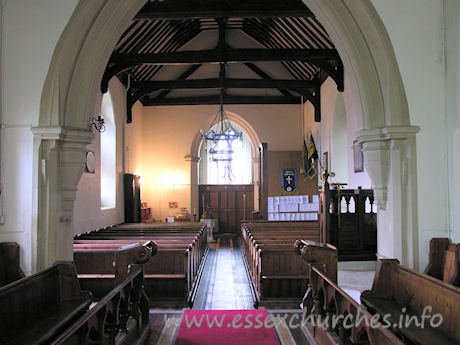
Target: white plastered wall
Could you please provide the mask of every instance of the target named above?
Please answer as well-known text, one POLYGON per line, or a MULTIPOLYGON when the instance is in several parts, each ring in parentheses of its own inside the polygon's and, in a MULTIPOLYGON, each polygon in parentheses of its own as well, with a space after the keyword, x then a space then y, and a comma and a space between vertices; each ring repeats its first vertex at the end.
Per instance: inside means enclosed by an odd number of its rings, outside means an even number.
MULTIPOLYGON (((452 94, 452 87, 458 87, 458 76, 451 76, 445 69, 445 52, 443 6, 444 0, 372 0, 388 31, 398 62, 408 102, 411 124, 420 126, 421 130, 417 135, 418 206, 420 269, 424 269, 428 262, 429 240, 434 237, 447 237, 449 233, 449 190, 452 191, 449 181, 447 158, 448 141, 446 115, 446 94, 452 94), (445 85, 446 74, 449 86, 445 85)), ((457 43, 460 32, 449 31, 450 44, 457 43)), ((451 68, 458 68, 459 58, 453 47, 450 58, 456 59, 451 68)), ((458 0, 447 1, 451 7, 458 7, 458 0)), ((448 131, 454 145, 453 135, 455 131, 451 127, 448 131)), ((453 183, 455 173, 452 168, 450 175, 453 183)), ((452 212, 456 213, 454 208, 450 205, 452 212)), ((448 14, 452 19, 454 14, 448 14)), ((456 98, 458 100, 458 88, 456 98)), ((451 114, 456 112, 452 109, 451 114)))
POLYGON ((460 157, 459 153, 460 147, 460 68, 459 64, 460 58, 460 2, 457 0, 444 0, 444 7, 445 39, 446 56, 446 87, 447 138, 448 142, 449 203, 450 217, 449 237, 456 242, 460 242, 460 212, 457 211, 460 209, 460 157))
MULTIPOLYGON (((198 180, 191 181, 190 163, 183 157, 191 155, 198 155, 198 152, 191 152, 191 147, 201 129, 207 131, 218 109, 218 105, 194 106, 177 106, 143 107, 137 102, 133 110, 134 120, 132 124, 127 125, 126 137, 127 143, 133 142, 129 148, 130 156, 141 157, 135 162, 129 164, 131 172, 137 171, 142 177, 141 197, 143 202, 147 202, 152 211, 153 217, 157 220, 164 220, 172 211, 168 209, 168 201, 177 201, 180 207, 186 207, 191 215, 196 204, 197 200, 191 200, 190 188, 197 184, 198 180), (134 144, 136 138, 142 138, 140 143, 134 144), (139 119, 142 125, 135 124, 139 119)), ((301 109, 300 105, 231 105, 225 106, 225 111, 229 114, 236 114, 244 119, 256 134, 261 142, 267 142, 269 150, 282 151, 298 151, 302 149, 301 132, 301 109)), ((254 143, 253 151, 257 149, 258 143, 254 143)), ((253 152, 255 158, 258 152, 253 152)))
POLYGON ((1 5, 1 52, 2 56, 1 105, 1 177, 4 224, 0 225, 0 242, 15 241, 20 245, 21 265, 26 274, 32 273, 32 248, 36 245, 31 234, 37 215, 33 213, 33 136, 30 127, 37 126, 39 119, 41 94, 54 48, 78 1, 74 0, 43 0, 39 1, 17 0, 2 0, 1 5))

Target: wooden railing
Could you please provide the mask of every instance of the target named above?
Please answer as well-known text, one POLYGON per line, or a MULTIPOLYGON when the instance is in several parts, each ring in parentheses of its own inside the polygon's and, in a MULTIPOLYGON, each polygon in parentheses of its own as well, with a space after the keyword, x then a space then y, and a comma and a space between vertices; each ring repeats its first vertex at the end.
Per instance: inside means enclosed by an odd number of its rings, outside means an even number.
POLYGON ((149 241, 142 245, 138 243, 120 248, 115 255, 116 272, 115 281, 117 285, 95 305, 75 322, 52 343, 53 345, 64 344, 105 344, 111 345, 138 344, 144 344, 150 333, 149 314, 149 300, 144 290, 144 264, 158 251, 155 242, 149 241))
POLYGON ((341 345, 350 344, 362 345, 366 344, 379 345, 402 345, 403 343, 394 333, 375 322, 372 315, 337 285, 337 250, 333 246, 319 244, 311 241, 297 240, 294 245, 295 250, 308 264, 309 285, 307 291, 302 302, 303 316, 302 324, 306 329, 306 335, 315 339, 310 339, 312 343, 341 345))
POLYGON ((310 282, 311 296, 313 301, 311 310, 305 310, 306 314, 312 314, 314 323, 309 326, 309 332, 319 344, 345 344, 400 345, 404 344, 394 333, 375 322, 374 315, 370 314, 365 308, 354 300, 343 290, 327 277, 320 267, 310 264, 310 282), (328 327, 318 326, 320 317, 324 323, 324 320, 328 316, 328 327), (337 322, 333 326, 332 319, 335 315, 337 322))
POLYGON ((147 339, 150 330, 149 319, 148 299, 145 294, 143 288, 143 266, 135 264, 131 266, 131 270, 125 280, 111 291, 90 310, 86 313, 59 337, 51 344, 107 344, 111 345, 118 344, 131 344, 137 341, 141 344, 147 339))

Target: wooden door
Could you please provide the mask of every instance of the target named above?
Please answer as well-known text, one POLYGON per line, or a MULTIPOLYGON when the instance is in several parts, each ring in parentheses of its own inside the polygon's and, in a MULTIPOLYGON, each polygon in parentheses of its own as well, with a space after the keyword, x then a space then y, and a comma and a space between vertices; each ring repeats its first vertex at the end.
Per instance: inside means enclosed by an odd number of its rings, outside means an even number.
POLYGON ((218 221, 218 233, 231 233, 238 234, 240 231, 240 224, 242 219, 250 219, 254 208, 253 204, 254 200, 254 185, 199 185, 200 211, 200 216, 203 212, 203 207, 210 206, 214 216, 218 221))

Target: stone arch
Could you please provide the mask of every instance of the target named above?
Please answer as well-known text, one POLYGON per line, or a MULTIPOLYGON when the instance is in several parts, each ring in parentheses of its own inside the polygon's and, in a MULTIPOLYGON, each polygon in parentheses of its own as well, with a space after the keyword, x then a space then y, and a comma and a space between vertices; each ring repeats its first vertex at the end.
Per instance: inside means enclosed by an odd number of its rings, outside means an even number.
MULTIPOLYGON (((64 215, 72 210, 76 187, 82 172, 85 147, 92 137, 88 127, 88 118, 95 110, 96 100, 99 96, 99 86, 108 59, 118 39, 133 17, 147 0, 120 1, 116 0, 80 0, 54 51, 42 94, 39 127, 33 129, 35 136, 35 200, 38 217, 36 237, 38 248, 34 256, 39 259, 34 269, 45 267, 56 259, 67 260, 72 259, 72 227, 64 215), (42 165, 46 164, 46 176, 43 176, 42 165)), ((361 108, 356 115, 362 122, 362 129, 357 136, 364 146, 366 168, 372 180, 379 206, 379 223, 389 231, 383 238, 391 238, 378 248, 382 255, 399 258, 404 264, 417 267, 418 261, 416 160, 415 149, 415 134, 419 128, 410 126, 407 102, 397 62, 385 27, 369 0, 303 0, 327 29, 341 56, 348 74, 353 92, 361 108)))

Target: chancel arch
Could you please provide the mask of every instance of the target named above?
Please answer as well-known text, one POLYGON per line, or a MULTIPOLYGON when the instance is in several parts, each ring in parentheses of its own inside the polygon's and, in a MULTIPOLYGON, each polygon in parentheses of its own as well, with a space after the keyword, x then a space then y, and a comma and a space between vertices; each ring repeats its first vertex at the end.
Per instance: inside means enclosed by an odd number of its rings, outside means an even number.
MULTIPOLYGON (((407 103, 401 77, 388 34, 382 22, 369 0, 303 0, 328 31, 343 61, 358 110, 354 115, 362 125, 356 138, 363 144, 366 168, 372 180, 379 207, 378 228, 383 229, 379 235, 379 255, 390 257, 396 257, 409 266, 418 267, 417 202, 415 135, 419 128, 410 126, 407 103)), ((55 260, 70 260, 72 256, 72 225, 61 222, 62 215, 72 211, 77 184, 82 173, 86 144, 91 141, 91 133, 88 129, 88 116, 96 111, 100 82, 110 56, 119 38, 146 0, 123 2, 116 0, 82 0, 78 4, 72 17, 60 38, 53 55, 42 95, 39 126, 33 130, 35 135, 35 207, 38 212, 38 224, 34 236, 38 243, 35 269, 45 267, 55 260), (44 177, 40 162, 46 162, 47 172, 44 177)), ((193 163, 197 158, 198 144, 195 151, 192 144, 191 154, 185 158, 193 163)))

